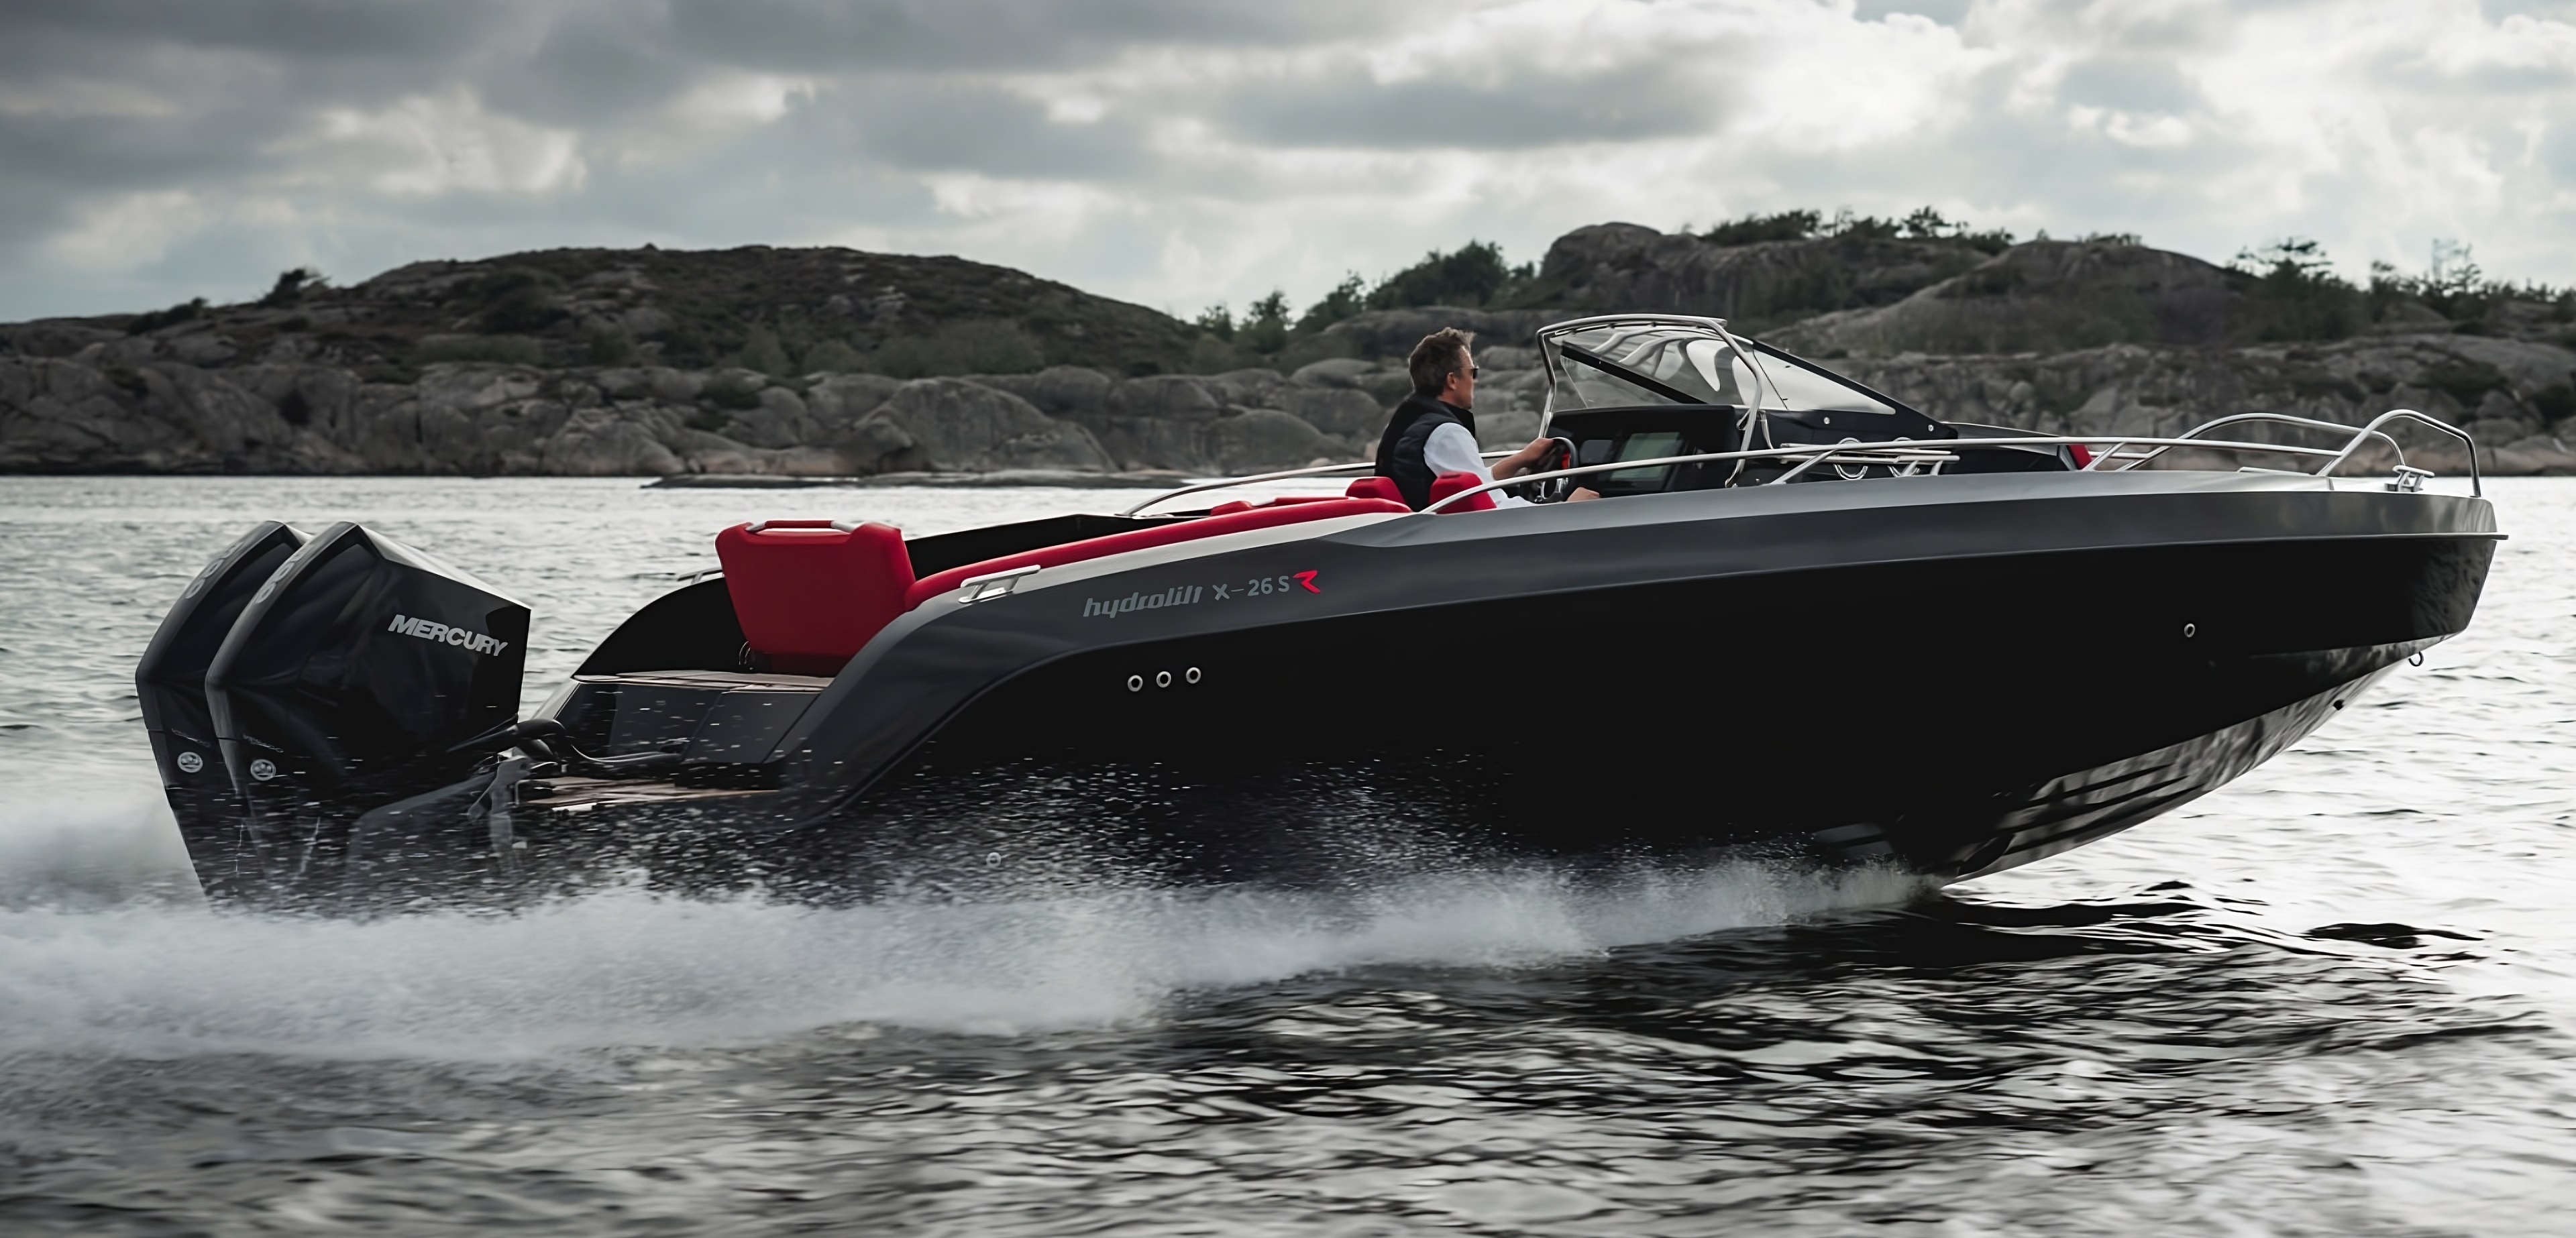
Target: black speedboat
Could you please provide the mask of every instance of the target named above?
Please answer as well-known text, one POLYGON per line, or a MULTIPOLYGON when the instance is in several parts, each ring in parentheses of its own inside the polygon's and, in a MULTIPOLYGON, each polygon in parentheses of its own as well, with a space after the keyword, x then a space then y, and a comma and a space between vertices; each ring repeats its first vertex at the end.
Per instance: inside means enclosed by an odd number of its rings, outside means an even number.
POLYGON ((1187 488, 1116 515, 1077 514, 913 539, 879 523, 747 523, 718 537, 722 575, 679 587, 618 625, 534 718, 515 719, 530 611, 465 573, 351 523, 311 536, 266 523, 214 559, 171 610, 137 674, 156 757, 202 882, 217 895, 455 887, 625 869, 676 882, 789 886, 915 879, 946 866, 1102 863, 1193 879, 1314 879, 1453 856, 1666 857, 1748 846, 1952 878, 1995 872, 2104 837, 2215 789, 2298 740, 2399 664, 2468 625, 2499 535, 2486 500, 2425 491, 2418 468, 2365 480, 2336 471, 2396 449, 2384 426, 2437 421, 2400 411, 2358 429, 2252 413, 2170 439, 2083 440, 1948 423, 1702 318, 1624 316, 1565 322, 1540 334, 1560 468, 1502 484, 1445 476, 1422 513, 1367 476, 1343 493, 1149 514, 1166 501, 1269 475, 1187 488), (2321 465, 2315 472, 2141 468, 2174 449, 2321 465), (2231 424, 2332 431, 2335 447, 2219 437, 2231 424), (1580 484, 1604 501, 1558 502, 1580 484))

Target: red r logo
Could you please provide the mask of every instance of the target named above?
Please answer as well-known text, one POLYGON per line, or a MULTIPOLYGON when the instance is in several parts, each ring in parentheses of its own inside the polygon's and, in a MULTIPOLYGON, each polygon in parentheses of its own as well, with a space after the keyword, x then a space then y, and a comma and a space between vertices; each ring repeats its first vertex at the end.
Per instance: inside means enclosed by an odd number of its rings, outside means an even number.
POLYGON ((1296 580, 1310 593, 1321 593, 1320 589, 1315 585, 1314 579, 1320 573, 1316 570, 1308 570, 1293 574, 1296 580))

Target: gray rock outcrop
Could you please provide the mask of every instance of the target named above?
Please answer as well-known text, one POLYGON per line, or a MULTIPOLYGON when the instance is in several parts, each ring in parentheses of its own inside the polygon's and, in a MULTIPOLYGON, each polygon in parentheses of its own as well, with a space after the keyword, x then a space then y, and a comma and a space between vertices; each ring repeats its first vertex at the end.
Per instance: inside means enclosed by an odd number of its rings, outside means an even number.
POLYGON ((555 369, 467 362, 430 365, 411 383, 368 382, 347 369, 278 363, 209 370, 163 355, 102 367, 92 339, 74 357, 0 356, 0 471, 658 475, 707 472, 814 476, 909 472, 1173 470, 1200 473, 1273 470, 1363 457, 1372 446, 1385 409, 1374 397, 1352 387, 1295 381, 1271 371, 1116 379, 1071 366, 1022 375, 893 379, 875 375, 823 375, 786 384, 744 370, 695 373, 650 367, 555 369))
POLYGON ((0 472, 106 472, 836 476, 900 472, 1254 472, 1365 458, 1410 382, 1402 358, 1422 335, 1448 325, 1477 332, 1479 434, 1489 448, 1517 447, 1537 432, 1547 390, 1533 338, 1544 323, 1615 310, 1717 315, 1942 417, 2055 432, 2163 434, 2227 413, 2270 409, 2352 424, 2393 407, 2414 407, 2467 427, 2497 472, 2576 472, 2576 296, 2486 295, 2474 311, 2346 288, 2331 329, 2290 317, 2317 307, 2280 298, 2257 277, 2117 238, 2008 244, 1998 238, 1841 234, 1735 245, 1614 222, 1575 230, 1555 242, 1525 298, 1550 308, 1419 307, 1366 311, 1299 339, 1269 367, 1198 374, 1156 373, 1167 361, 1214 369, 1255 357, 1152 312, 958 260, 756 248, 719 254, 568 250, 483 263, 420 263, 289 305, 177 306, 151 315, 0 324, 0 472), (709 314, 744 309, 767 323, 830 323, 832 341, 800 339, 793 355, 832 368, 789 380, 780 339, 728 353, 704 347, 709 314), (1037 366, 1079 341, 1122 340, 1084 365, 1037 366), (849 367, 939 373, 985 365, 1030 371, 902 379, 849 367))
MULTIPOLYGON (((2028 429, 2038 433, 2172 435, 2227 412, 2262 409, 2357 426, 2390 409, 2413 408, 2460 426, 2485 450, 2480 462, 2489 472, 2576 474, 2576 455, 2568 455, 2566 418, 2576 411, 2576 349, 2543 343, 2450 335, 2421 335, 2220 350, 2159 348, 2122 344, 2058 354, 1852 358, 1837 364, 1854 378, 1948 419, 2028 429)), ((2399 433, 2409 452, 2446 471, 2464 471, 2467 462, 2452 440, 2418 429, 2399 433)), ((2239 435, 2260 442, 2318 442, 2257 424, 2239 435)))

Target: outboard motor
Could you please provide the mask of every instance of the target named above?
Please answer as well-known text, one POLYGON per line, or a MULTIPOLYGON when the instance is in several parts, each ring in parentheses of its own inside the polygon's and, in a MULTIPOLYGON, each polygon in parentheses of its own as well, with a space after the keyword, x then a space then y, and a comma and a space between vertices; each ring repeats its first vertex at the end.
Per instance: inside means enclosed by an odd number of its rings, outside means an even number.
POLYGON ((523 670, 531 610, 475 578, 416 549, 343 521, 293 553, 253 595, 218 651, 206 676, 206 697, 223 760, 263 842, 308 847, 321 840, 307 828, 461 779, 509 740, 523 670))
POLYGON ((253 593, 308 539, 299 531, 280 522, 263 522, 214 558, 189 583, 164 618, 136 669, 137 694, 155 760, 177 823, 202 882, 218 886, 228 874, 240 842, 244 808, 227 772, 205 695, 206 672, 253 593))

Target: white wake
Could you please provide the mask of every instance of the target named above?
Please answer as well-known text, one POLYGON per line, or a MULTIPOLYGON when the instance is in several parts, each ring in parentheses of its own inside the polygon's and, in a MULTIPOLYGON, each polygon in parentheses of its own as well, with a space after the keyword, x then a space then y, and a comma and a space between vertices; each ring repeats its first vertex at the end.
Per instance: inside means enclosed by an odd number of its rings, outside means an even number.
POLYGON ((143 799, 82 802, 49 796, 0 818, 0 1051, 96 1052, 153 1057, 244 1051, 334 1057, 512 1058, 594 1046, 747 1042, 852 1022, 994 1034, 1147 1020, 1176 995, 1387 963, 1479 967, 1526 965, 1731 928, 1784 923, 1835 908, 1898 902, 1917 887, 1893 874, 1813 874, 1737 865, 1577 881, 1553 870, 1455 871, 1342 892, 1074 888, 1000 901, 903 900, 829 908, 748 898, 704 901, 615 888, 511 913, 438 911, 359 921, 210 910, 195 899, 166 811, 143 799))

